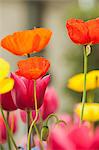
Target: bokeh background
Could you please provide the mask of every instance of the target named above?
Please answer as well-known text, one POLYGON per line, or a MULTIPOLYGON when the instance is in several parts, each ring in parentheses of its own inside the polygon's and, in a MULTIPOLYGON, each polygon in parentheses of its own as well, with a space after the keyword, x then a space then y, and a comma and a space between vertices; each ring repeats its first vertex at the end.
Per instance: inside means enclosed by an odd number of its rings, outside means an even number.
MULTIPOLYGON (((81 93, 77 93, 70 90, 66 87, 67 82, 69 78, 73 75, 77 73, 83 72, 83 47, 79 45, 74 45, 76 44, 72 43, 67 34, 66 27, 65 28, 66 21, 67 19, 72 18, 78 18, 86 20, 98 17, 99 15, 99 0, 0 0, 0 39, 4 37, 5 35, 10 34, 16 31, 28 29, 32 29, 34 27, 43 27, 50 28, 53 32, 53 34, 51 40, 45 50, 44 50, 40 53, 38 55, 44 56, 49 59, 50 59, 51 63, 50 74, 51 72, 51 83, 55 88, 58 94, 60 102, 60 105, 59 112, 65 112, 72 113, 73 111, 74 104, 81 100, 81 93)), ((91 54, 88 58, 88 71, 95 69, 99 69, 99 45, 94 45, 96 46, 92 46, 92 52, 91 54)), ((20 59, 22 59, 22 57, 16 56, 0 48, 0 57, 2 57, 8 60, 11 65, 11 71, 15 71, 17 67, 16 62, 20 59)), ((98 95, 99 97, 99 91, 95 90, 95 100, 99 102, 98 95)))

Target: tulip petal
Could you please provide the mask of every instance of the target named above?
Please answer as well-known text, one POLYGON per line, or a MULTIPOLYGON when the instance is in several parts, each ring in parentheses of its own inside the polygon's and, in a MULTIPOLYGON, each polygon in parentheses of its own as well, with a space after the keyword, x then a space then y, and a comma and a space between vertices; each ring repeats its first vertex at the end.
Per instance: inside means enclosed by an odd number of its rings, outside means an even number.
POLYGON ((50 81, 50 75, 48 75, 44 77, 37 80, 36 85, 37 96, 38 104, 38 108, 40 108, 42 104, 44 99, 44 95, 47 87, 50 81), (42 88, 42 92, 41 90, 42 88), (41 91, 41 92, 40 93, 40 91, 41 91))
POLYGON ((12 96, 11 91, 4 94, 1 94, 0 97, 0 103, 3 109, 7 111, 12 111, 17 109, 12 98, 12 96))
POLYGON ((14 101, 14 102, 16 105, 17 107, 18 105, 18 108, 22 109, 26 107, 27 96, 28 94, 27 93, 27 89, 25 85, 25 84, 21 78, 22 77, 20 77, 13 73, 11 73, 11 76, 14 80, 15 84, 14 85, 14 89, 12 90, 12 94, 14 101), (16 97, 15 95, 16 93, 16 97))

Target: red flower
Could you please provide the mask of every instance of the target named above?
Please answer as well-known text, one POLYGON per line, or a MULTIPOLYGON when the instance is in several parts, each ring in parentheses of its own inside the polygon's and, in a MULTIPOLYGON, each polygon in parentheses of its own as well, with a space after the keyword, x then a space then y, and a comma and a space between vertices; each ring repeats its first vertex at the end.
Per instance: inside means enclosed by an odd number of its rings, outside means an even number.
POLYGON ((48 60, 42 57, 33 57, 31 58, 27 58, 29 59, 19 61, 18 64, 19 69, 16 73, 18 74, 16 75, 22 76, 26 78, 31 80, 32 79, 36 80, 37 79, 45 75, 48 70, 50 66, 50 64, 48 60))
POLYGON ((16 32, 11 35, 6 36, 5 38, 1 40, 1 46, 7 50, 13 53, 14 54, 19 55, 23 55, 34 52, 38 52, 42 50, 48 43, 50 39, 52 34, 51 30, 43 28, 36 28, 32 30, 28 30, 16 32))
POLYGON ((85 44, 83 45, 90 44, 98 44, 99 42, 99 18, 91 20, 90 20, 86 22, 82 21, 84 20, 76 19, 71 19, 67 20, 66 26, 68 31, 69 36, 74 43, 79 44, 85 44))

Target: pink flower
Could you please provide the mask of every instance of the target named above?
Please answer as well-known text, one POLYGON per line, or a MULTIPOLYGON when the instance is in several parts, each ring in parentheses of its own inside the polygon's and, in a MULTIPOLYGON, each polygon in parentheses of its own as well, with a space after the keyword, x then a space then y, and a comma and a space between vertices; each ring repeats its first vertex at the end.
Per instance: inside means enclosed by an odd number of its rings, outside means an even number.
POLYGON ((2 115, 0 113, 0 144, 4 144, 6 142, 7 138, 7 133, 6 128, 2 115))
POLYGON ((85 126, 74 126, 71 128, 67 126, 68 127, 64 126, 58 126, 60 125, 56 126, 55 125, 55 129, 54 127, 50 132, 50 134, 48 140, 48 150, 57 150, 55 149, 60 150, 93 150, 95 149, 90 149, 90 145, 92 141, 93 137, 92 131, 87 127, 85 126))
POLYGON ((10 92, 3 94, 0 95, 0 103, 3 109, 7 111, 12 111, 17 109, 17 108, 14 103, 12 96, 12 92, 10 90, 10 92))
POLYGON ((47 150, 76 150, 75 146, 71 140, 67 137, 66 128, 63 126, 55 126, 55 128, 53 128, 50 132, 49 138, 48 141, 48 146, 47 150))
MULTIPOLYGON (((29 80, 23 77, 17 76, 16 74, 12 73, 11 76, 14 80, 15 83, 14 88, 12 91, 13 95, 12 93, 13 100, 15 104, 17 107, 17 108, 25 110, 28 109, 35 109, 34 102, 34 82, 33 80, 29 80)), ((43 102, 43 100, 46 88, 47 87, 50 80, 50 75, 48 75, 42 78, 39 78, 36 82, 36 86, 37 100, 38 108, 40 108, 43 102)))
POLYGON ((76 150, 89 150, 91 141, 92 141, 92 137, 94 136, 92 136, 90 128, 87 127, 83 125, 82 126, 78 127, 80 126, 74 126, 68 134, 68 138, 73 142, 76 148, 76 150))
POLYGON ((98 150, 99 148, 99 127, 97 127, 95 131, 95 134, 92 141, 90 148, 90 150, 98 150))
POLYGON ((56 111, 58 107, 58 97, 56 92, 54 88, 53 87, 49 87, 48 89, 47 87, 44 97, 44 101, 42 107, 40 108, 40 112, 42 116, 43 120, 45 120, 49 114, 56 112, 56 111))
MULTIPOLYGON (((1 114, 0 115, 0 144, 4 144, 6 142, 7 138, 7 131, 3 118, 1 114)), ((9 126, 13 134, 15 134, 18 128, 17 126, 18 126, 17 118, 16 114, 11 112, 9 116, 9 123, 8 121, 9 125, 9 126)))

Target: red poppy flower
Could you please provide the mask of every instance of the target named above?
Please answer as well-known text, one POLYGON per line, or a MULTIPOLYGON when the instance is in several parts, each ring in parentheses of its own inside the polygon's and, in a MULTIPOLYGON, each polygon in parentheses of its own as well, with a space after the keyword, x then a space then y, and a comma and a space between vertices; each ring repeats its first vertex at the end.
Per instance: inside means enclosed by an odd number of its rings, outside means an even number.
POLYGON ((36 80, 37 79, 45 75, 48 70, 50 66, 50 64, 48 60, 42 57, 34 57, 30 58, 27 58, 29 59, 19 61, 18 64, 19 69, 16 73, 17 75, 22 76, 26 78, 31 80, 32 79, 36 80))
POLYGON ((7 50, 13 53, 14 54, 19 55, 23 55, 34 52, 38 52, 42 50, 48 43, 50 39, 52 34, 51 30, 43 28, 36 28, 32 30, 28 30, 16 32, 11 35, 6 36, 5 38, 1 40, 1 46, 7 50))
POLYGON ((71 19, 67 20, 66 26, 68 31, 69 36, 74 43, 79 44, 85 44, 83 45, 90 44, 98 44, 99 42, 99 18, 91 20, 90 20, 86 22, 82 21, 84 20, 76 19, 71 19))

